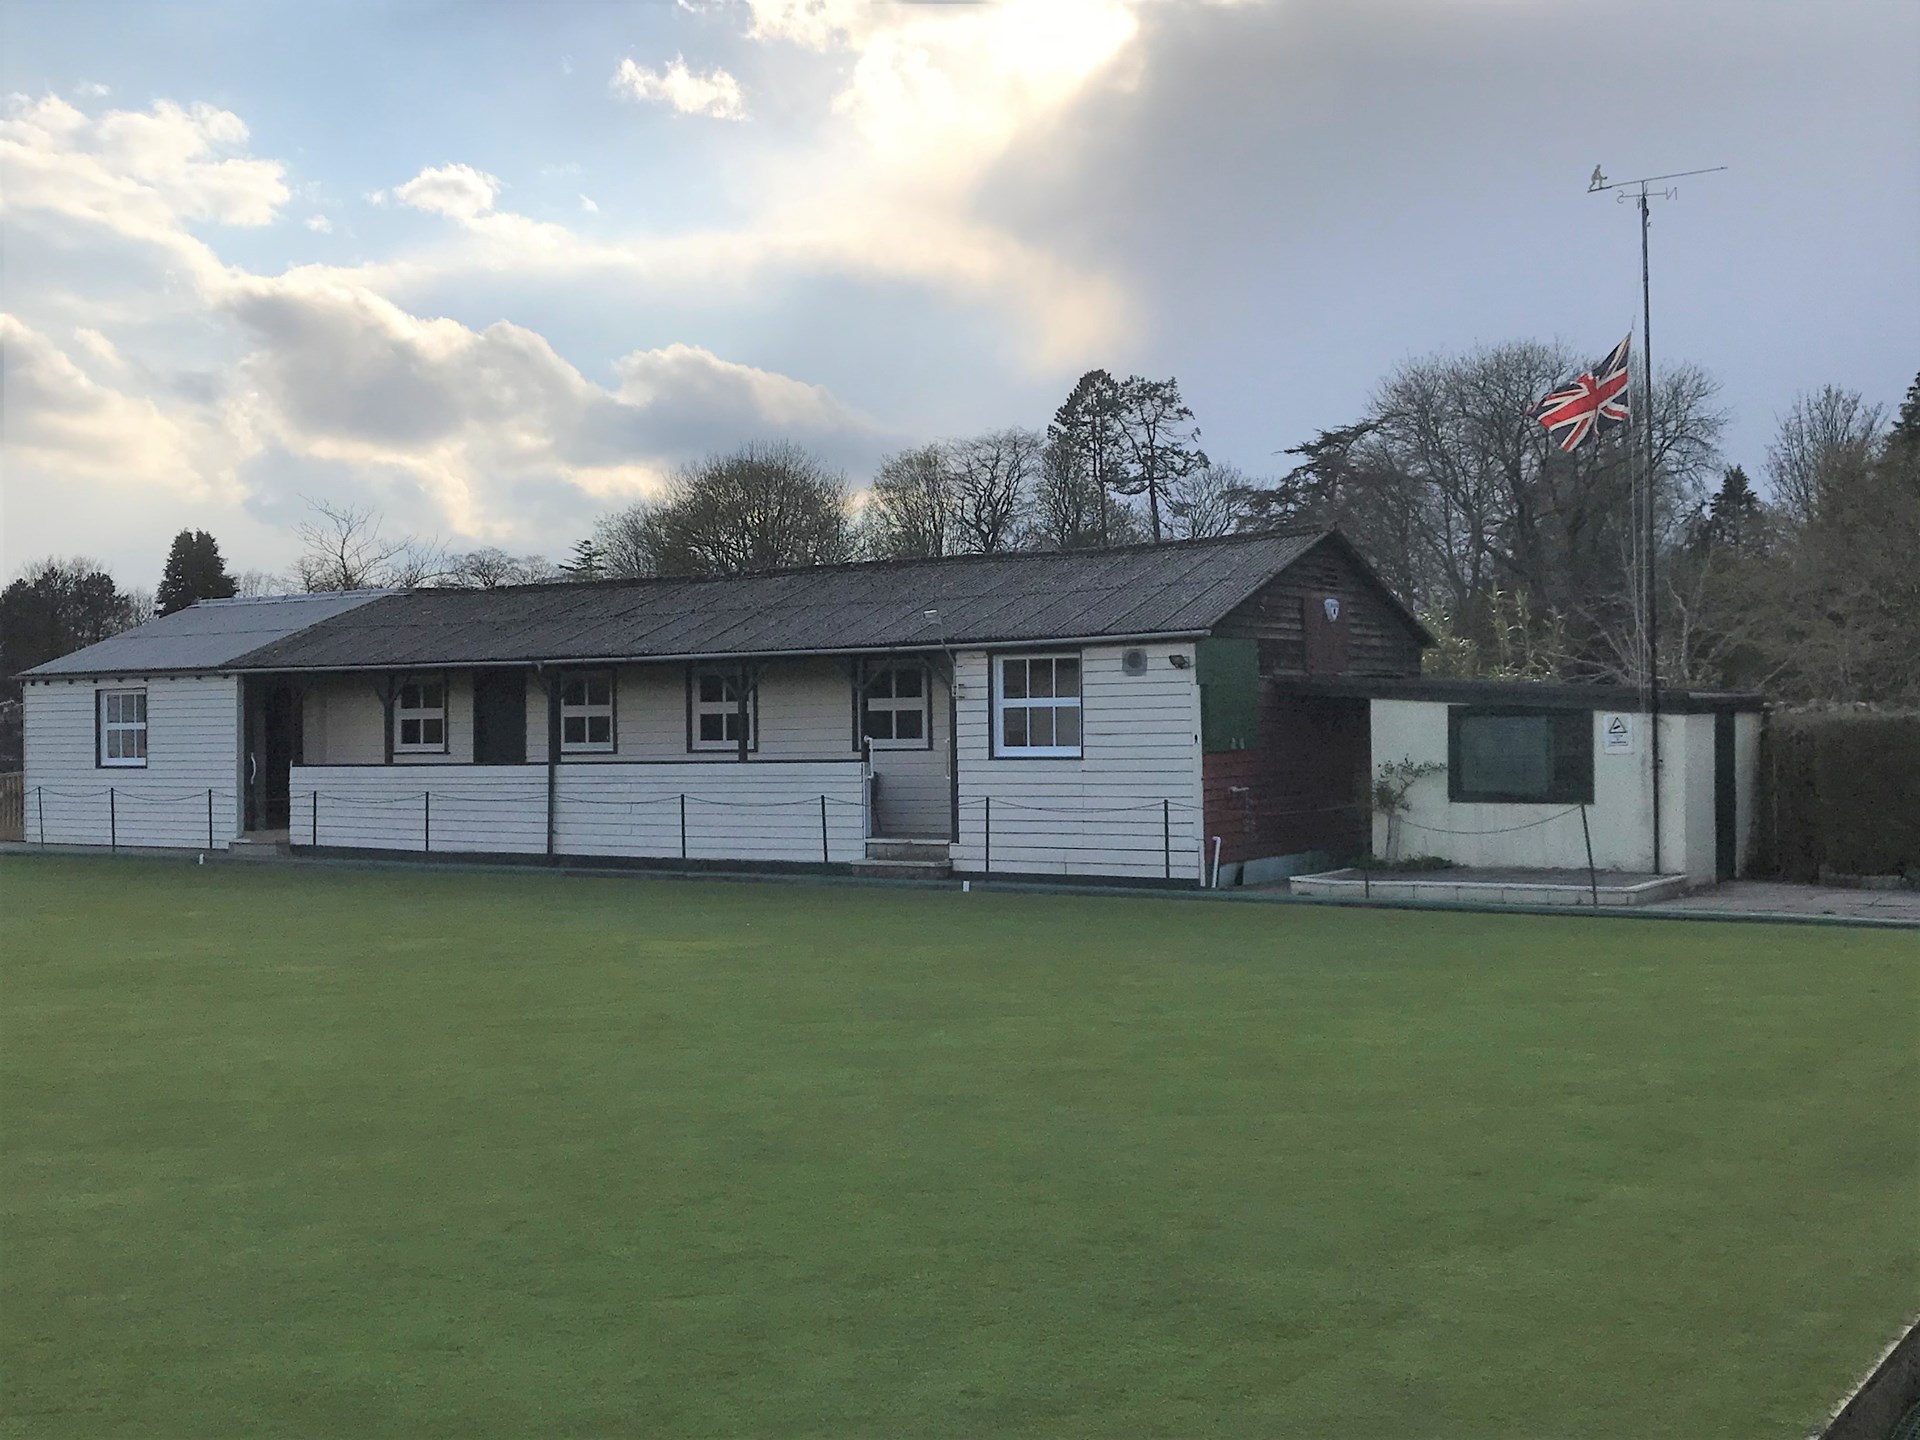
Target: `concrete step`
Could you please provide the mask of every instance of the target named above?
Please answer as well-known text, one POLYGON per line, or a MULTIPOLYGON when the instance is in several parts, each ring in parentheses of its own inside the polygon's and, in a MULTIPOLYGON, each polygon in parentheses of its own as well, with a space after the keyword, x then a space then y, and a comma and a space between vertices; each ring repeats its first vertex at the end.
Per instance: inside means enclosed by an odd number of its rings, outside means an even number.
POLYGON ((855 876, 902 880, 940 880, 948 878, 952 871, 951 865, 944 858, 936 862, 900 859, 870 859, 853 863, 850 868, 855 876))
POLYGON ((946 838, 883 837, 869 839, 866 843, 866 856, 875 861, 910 861, 919 863, 945 864, 949 861, 950 843, 946 838))
POLYGON ((241 836, 229 842, 228 855, 230 859, 251 861, 280 859, 290 857, 291 849, 288 840, 282 837, 241 836))

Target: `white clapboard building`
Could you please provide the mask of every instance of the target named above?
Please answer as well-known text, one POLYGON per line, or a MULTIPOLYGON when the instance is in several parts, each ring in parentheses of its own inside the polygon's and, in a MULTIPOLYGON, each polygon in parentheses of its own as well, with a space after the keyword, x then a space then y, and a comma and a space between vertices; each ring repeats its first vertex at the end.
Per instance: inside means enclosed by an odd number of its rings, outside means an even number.
MULTIPOLYGON (((429 589, 203 602, 27 672, 25 838, 46 845, 219 850, 245 844, 314 852, 637 864, 853 868, 885 873, 1099 878, 1190 885, 1296 869, 1300 858, 1361 853, 1377 842, 1369 792, 1379 763, 1429 751, 1474 774, 1416 800, 1430 819, 1455 807, 1590 804, 1615 868, 1651 868, 1645 748, 1613 754, 1599 717, 1633 713, 1633 694, 1570 686, 1436 689, 1418 677, 1427 633, 1337 532, 1314 530, 1095 551, 855 564, 725 578, 562 583, 483 590, 429 589), (1593 745, 1583 762, 1565 715, 1579 712, 1593 745)), ((1747 699, 1668 694, 1683 809, 1665 868, 1706 878, 1738 865, 1751 794, 1752 734, 1742 719, 1716 772, 1716 716, 1758 715, 1747 699), (1730 830, 1715 831, 1719 772, 1731 772, 1730 830)), ((1527 864, 1488 840, 1468 860, 1527 864)))

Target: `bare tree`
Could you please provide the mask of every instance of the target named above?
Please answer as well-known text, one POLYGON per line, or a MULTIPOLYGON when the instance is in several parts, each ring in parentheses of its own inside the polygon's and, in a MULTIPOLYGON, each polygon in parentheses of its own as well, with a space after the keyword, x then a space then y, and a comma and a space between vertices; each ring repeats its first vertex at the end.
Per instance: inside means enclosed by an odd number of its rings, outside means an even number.
POLYGON ((1190 471, 1175 480, 1168 493, 1168 533, 1174 539, 1193 539, 1227 535, 1243 528, 1250 511, 1249 497, 1264 489, 1237 466, 1210 464, 1190 471))
POLYGON ((787 441, 754 444, 680 468, 670 479, 660 498, 605 517, 594 535, 609 575, 722 575, 836 562, 849 558, 855 540, 844 479, 804 449, 787 441))
POLYGON ((956 538, 957 476, 952 448, 941 444, 930 444, 884 457, 872 482, 862 519, 864 549, 875 558, 937 558, 954 552, 956 538))
POLYGON ((408 588, 432 583, 446 573, 447 562, 443 549, 435 542, 423 541, 411 535, 393 536, 383 532, 381 515, 369 506, 356 507, 309 498, 310 517, 296 527, 303 549, 294 562, 293 580, 306 592, 343 591, 376 588, 408 588))
POLYGON ((438 583, 448 588, 489 589, 543 582, 565 578, 560 568, 545 558, 535 555, 515 557, 497 547, 488 547, 452 558, 438 583))
POLYGON ((950 447, 954 474, 954 527, 960 548, 968 552, 990 554, 1015 548, 1023 517, 1030 504, 1032 486, 1040 472, 1045 439, 1038 431, 1009 427, 960 441, 950 447))
POLYGON ((1885 418, 1884 407, 1866 404, 1859 393, 1828 385, 1813 393, 1800 395, 1779 422, 1776 437, 1767 450, 1766 472, 1776 505, 1795 521, 1813 520, 1829 493, 1862 473, 1873 459, 1885 418))
POLYGON ((235 576, 236 596, 251 598, 284 594, 291 588, 291 583, 287 578, 262 570, 247 570, 235 576))

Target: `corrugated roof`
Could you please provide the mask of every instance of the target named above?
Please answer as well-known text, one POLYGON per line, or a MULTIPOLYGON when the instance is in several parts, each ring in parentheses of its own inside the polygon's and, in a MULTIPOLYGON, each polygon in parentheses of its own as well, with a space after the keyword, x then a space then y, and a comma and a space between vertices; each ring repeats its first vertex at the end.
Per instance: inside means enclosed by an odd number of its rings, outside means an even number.
POLYGON ((1041 553, 847 565, 717 579, 663 579, 467 590, 419 590, 393 595, 246 654, 234 668, 261 670, 343 669, 900 649, 946 645, 1201 633, 1329 535, 1327 531, 1264 534, 1104 551, 1041 553))
POLYGON ((203 601, 24 672, 25 677, 41 678, 109 674, 148 674, 219 669, 254 650, 394 594, 390 591, 358 591, 304 595, 203 601))

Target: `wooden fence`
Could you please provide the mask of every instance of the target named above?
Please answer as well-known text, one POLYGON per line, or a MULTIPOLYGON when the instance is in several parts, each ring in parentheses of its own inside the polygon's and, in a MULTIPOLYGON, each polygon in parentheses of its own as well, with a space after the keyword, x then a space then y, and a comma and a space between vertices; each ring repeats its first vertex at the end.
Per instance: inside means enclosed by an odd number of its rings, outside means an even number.
POLYGON ((24 837, 24 775, 19 772, 0 774, 0 841, 22 841, 24 837))

